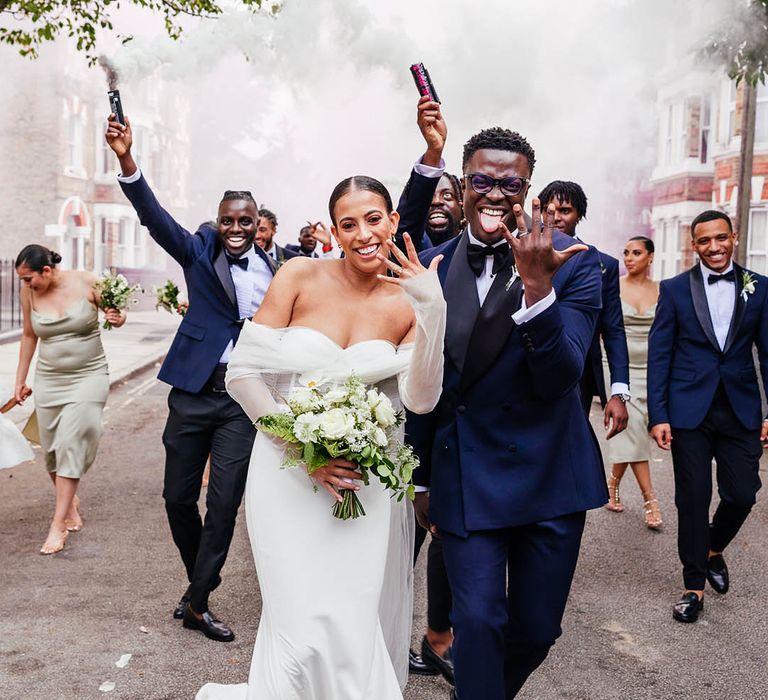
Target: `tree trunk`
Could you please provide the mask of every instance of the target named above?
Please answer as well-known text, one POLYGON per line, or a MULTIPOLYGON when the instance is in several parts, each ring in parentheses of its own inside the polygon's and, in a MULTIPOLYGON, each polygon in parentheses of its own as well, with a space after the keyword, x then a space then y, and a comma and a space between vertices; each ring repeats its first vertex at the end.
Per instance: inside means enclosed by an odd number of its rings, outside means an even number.
POLYGON ((735 261, 742 266, 746 266, 748 246, 749 218, 751 195, 751 184, 753 165, 756 113, 756 87, 745 80, 743 84, 743 102, 741 128, 740 161, 740 168, 736 214, 734 226, 739 238, 739 245, 736 249, 735 261))

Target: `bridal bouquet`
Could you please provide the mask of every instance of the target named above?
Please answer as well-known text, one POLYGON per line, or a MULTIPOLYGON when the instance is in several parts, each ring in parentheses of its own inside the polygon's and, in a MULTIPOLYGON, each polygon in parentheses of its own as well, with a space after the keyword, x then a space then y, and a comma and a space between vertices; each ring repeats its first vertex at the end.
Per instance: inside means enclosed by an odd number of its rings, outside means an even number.
MULTIPOLYGON (((122 310, 126 308, 129 304, 135 304, 138 300, 134 298, 134 295, 141 290, 140 284, 130 285, 124 275, 120 274, 114 275, 108 270, 104 270, 103 274, 94 284, 95 289, 97 290, 100 296, 99 308, 103 310, 113 309, 122 310)), ((112 325, 109 321, 105 320, 103 326, 104 329, 111 329, 112 325)))
MULTIPOLYGON (((267 415, 255 422, 258 428, 289 443, 286 466, 305 464, 309 474, 326 465, 331 458, 342 458, 356 463, 364 484, 368 485, 371 475, 380 480, 401 501, 405 495, 413 501, 414 489, 411 478, 418 462, 410 447, 395 438, 395 429, 404 419, 403 411, 396 412, 387 396, 373 388, 369 388, 357 377, 353 375, 341 384, 336 385, 313 381, 294 387, 286 401, 290 412, 267 415)), ((345 489, 341 501, 335 504, 332 515, 344 520, 365 515, 361 502, 353 490, 345 489)))
POLYGON ((170 313, 177 313, 183 317, 189 308, 189 303, 186 299, 185 295, 180 290, 177 284, 170 279, 164 285, 155 289, 156 299, 156 309, 163 308, 170 313))

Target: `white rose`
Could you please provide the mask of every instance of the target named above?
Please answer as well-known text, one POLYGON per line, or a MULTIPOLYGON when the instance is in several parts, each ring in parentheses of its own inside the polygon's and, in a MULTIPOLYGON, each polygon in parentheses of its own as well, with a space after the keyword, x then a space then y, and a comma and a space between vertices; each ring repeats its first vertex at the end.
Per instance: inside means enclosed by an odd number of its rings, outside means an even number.
POLYGON ((319 416, 320 420, 319 427, 323 436, 332 440, 338 440, 343 438, 354 430, 354 420, 352 416, 346 413, 343 409, 336 408, 330 410, 319 416))
POLYGON ((374 443, 381 447, 385 447, 388 443, 387 437, 384 431, 380 427, 376 427, 372 433, 371 438, 374 443))
POLYGON ((376 420, 383 427, 389 427, 395 424, 396 418, 396 414, 390 400, 387 396, 382 394, 379 402, 373 409, 376 420))
POLYGON ((180 305, 185 305, 189 303, 189 300, 187 294, 184 290, 180 290, 177 296, 177 303, 180 305))
POLYGON ((369 408, 373 409, 379 404, 380 400, 380 394, 375 390, 371 389, 367 391, 367 401, 369 408))
POLYGON ((293 432, 297 439, 304 443, 313 442, 316 437, 316 432, 319 426, 318 416, 310 413, 303 413, 295 419, 293 427, 293 432))

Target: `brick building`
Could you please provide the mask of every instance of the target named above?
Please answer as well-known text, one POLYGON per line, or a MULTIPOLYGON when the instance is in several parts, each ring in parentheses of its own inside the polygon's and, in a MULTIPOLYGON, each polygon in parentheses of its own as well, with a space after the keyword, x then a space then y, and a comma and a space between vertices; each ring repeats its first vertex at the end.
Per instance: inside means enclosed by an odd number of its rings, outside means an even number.
MULTIPOLYGON (((173 262, 148 236, 115 180, 117 160, 105 143, 103 133, 108 112, 107 87, 103 71, 98 67, 89 68, 82 54, 73 50, 65 41, 47 47, 38 61, 25 60, 7 47, 0 47, 4 78, 0 82, 0 228, 0 259, 12 259, 24 245, 38 241, 62 254, 62 268, 100 271, 109 266, 148 286, 166 280, 173 262)), ((190 149, 187 125, 190 106, 176 85, 167 90, 163 81, 154 77, 120 89, 134 129, 134 155, 164 205, 182 218, 186 214, 190 149)), ((180 274, 174 271, 170 274, 180 281, 180 274)))
MULTIPOLYGON (((654 278, 664 279, 684 270, 694 262, 690 244, 690 222, 701 211, 714 208, 735 216, 738 187, 742 89, 722 74, 698 71, 670 82, 659 92, 657 103, 659 122, 656 166, 652 172, 653 202, 651 214, 655 241, 654 278)), ((768 173, 768 87, 760 85, 757 92, 757 112, 752 187, 752 199, 747 240, 739 243, 747 246, 747 266, 763 274, 768 272, 768 191, 765 180, 768 173)))

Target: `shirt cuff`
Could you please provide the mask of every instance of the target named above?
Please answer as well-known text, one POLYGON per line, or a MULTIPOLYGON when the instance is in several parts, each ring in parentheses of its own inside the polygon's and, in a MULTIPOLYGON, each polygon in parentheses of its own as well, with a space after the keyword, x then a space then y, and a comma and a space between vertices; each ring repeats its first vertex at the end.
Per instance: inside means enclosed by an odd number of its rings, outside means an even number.
POLYGON ((137 167, 136 171, 132 175, 128 176, 124 176, 118 173, 117 178, 119 182, 126 184, 134 183, 140 179, 142 175, 140 168, 137 167))
POLYGON ((443 158, 440 159, 440 165, 436 167, 425 165, 422 163, 421 158, 414 164, 414 171, 420 175, 429 178, 439 178, 444 174, 445 168, 445 162, 443 158))
POLYGON ((556 294, 553 288, 547 296, 533 304, 531 307, 527 307, 524 296, 521 308, 516 312, 512 316, 513 321, 518 325, 528 322, 549 308, 556 300, 556 294))
POLYGON ((429 493, 430 489, 429 487, 414 484, 414 492, 416 493, 420 493, 424 492, 429 493))
POLYGON ((628 384, 620 382, 615 382, 611 384, 611 396, 620 395, 630 395, 630 392, 628 384))

